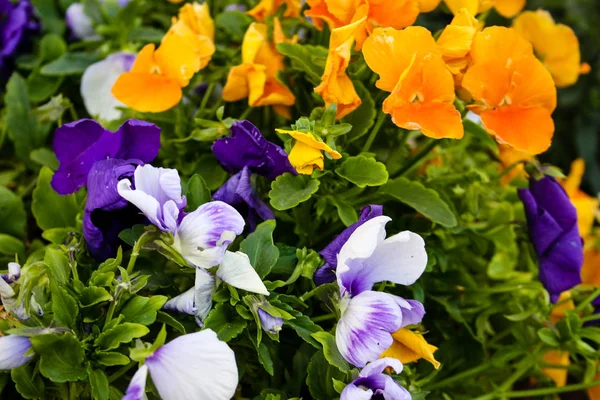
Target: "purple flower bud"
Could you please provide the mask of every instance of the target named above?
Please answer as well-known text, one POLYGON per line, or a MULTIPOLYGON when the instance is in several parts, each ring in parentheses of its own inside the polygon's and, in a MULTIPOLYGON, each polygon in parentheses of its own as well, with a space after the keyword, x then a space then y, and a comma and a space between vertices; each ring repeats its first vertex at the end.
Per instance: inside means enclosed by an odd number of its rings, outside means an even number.
POLYGON ((283 323, 283 319, 278 317, 273 316, 259 307, 257 311, 259 316, 260 322, 263 329, 267 332, 273 334, 277 334, 282 328, 283 323))

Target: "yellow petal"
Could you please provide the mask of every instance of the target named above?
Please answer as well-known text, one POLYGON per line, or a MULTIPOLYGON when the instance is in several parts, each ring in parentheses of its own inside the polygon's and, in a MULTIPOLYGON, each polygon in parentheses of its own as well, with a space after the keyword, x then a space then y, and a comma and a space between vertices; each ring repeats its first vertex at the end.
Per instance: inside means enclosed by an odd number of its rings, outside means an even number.
POLYGON ((126 72, 119 76, 112 89, 112 94, 120 101, 135 110, 142 112, 160 112, 165 111, 175 106, 181 100, 182 94, 181 88, 177 81, 167 78, 163 76, 149 73, 126 72))
POLYGON ((495 4, 495 8, 498 13, 503 16, 507 18, 511 18, 517 15, 523 8, 525 6, 526 0, 496 0, 495 4))
POLYGON ((196 35, 207 36, 212 41, 214 41, 214 23, 210 15, 210 11, 207 3, 200 4, 196 2, 186 4, 179 9, 179 19, 193 31, 196 35))
POLYGON ((449 9, 451 10, 454 15, 458 14, 462 8, 466 9, 470 15, 477 15, 479 12, 480 0, 444 0, 449 9))
MULTIPOLYGON (((566 366, 570 365, 569 353, 565 351, 555 350, 549 350, 542 358, 543 361, 550 364, 566 366)), ((564 368, 543 368, 542 372, 549 377, 555 382, 557 387, 565 386, 567 380, 568 370, 564 368)))
POLYGON ((323 170, 324 162, 324 156, 320 150, 304 143, 298 140, 294 145, 288 157, 290 162, 300 174, 312 174, 314 167, 318 168, 319 170, 323 170))
POLYGON ((254 69, 254 65, 250 64, 244 64, 233 67, 229 72, 228 77, 222 95, 223 100, 228 102, 237 101, 248 97, 250 92, 248 78, 250 71, 254 69))
POLYGON ((392 357, 398 359, 404 364, 416 361, 422 358, 429 362, 437 369, 440 367, 440 364, 435 358, 433 353, 438 349, 434 346, 427 343, 423 336, 405 328, 403 328, 392 334, 394 341, 391 347, 384 351, 381 357, 392 357))
POLYGON ((155 53, 155 57, 156 61, 160 67, 162 73, 170 78, 178 81, 181 87, 187 86, 192 76, 201 69, 204 57, 210 57, 214 51, 214 46, 210 41, 202 40, 196 35, 181 21, 176 22, 178 23, 173 24, 163 39, 159 48, 155 53))
POLYGON ((471 49, 474 38, 478 28, 478 22, 473 16, 468 13, 467 9, 463 8, 453 19, 450 25, 445 28, 436 43, 439 47, 442 54, 445 58, 452 58, 452 59, 464 57, 468 54, 471 49))
POLYGON ((442 0, 419 0, 419 4, 420 12, 425 13, 430 12, 436 9, 441 1, 442 0))
POLYGON ((298 141, 303 143, 315 149, 322 150, 326 151, 333 159, 337 159, 341 158, 341 154, 335 150, 334 150, 324 142, 317 139, 312 133, 308 132, 292 131, 290 130, 276 129, 276 132, 283 134, 288 134, 298 141))
POLYGON ((590 246, 586 246, 584 253, 584 261, 583 266, 581 272, 582 284, 593 285, 600 288, 600 268, 597 267, 600 265, 600 250, 596 250, 594 243, 590 246))
POLYGON ((576 194, 581 184, 582 178, 584 174, 585 170, 585 162, 582 158, 578 158, 571 163, 570 170, 569 174, 565 180, 562 185, 565 190, 570 197, 576 194))
POLYGON ((264 24, 252 23, 247 30, 244 36, 242 44, 242 63, 253 63, 261 47, 266 44, 268 39, 267 34, 267 26, 264 24))
POLYGON ((571 291, 566 291, 561 293, 556 305, 552 310, 550 314, 550 320, 555 324, 559 321, 565 317, 567 310, 574 310, 575 306, 571 298, 571 291))

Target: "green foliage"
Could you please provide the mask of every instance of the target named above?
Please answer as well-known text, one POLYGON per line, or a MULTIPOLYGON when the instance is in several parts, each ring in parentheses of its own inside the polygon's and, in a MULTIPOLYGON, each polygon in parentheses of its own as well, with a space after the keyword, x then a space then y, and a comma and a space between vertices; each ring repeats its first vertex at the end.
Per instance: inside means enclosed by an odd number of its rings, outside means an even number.
POLYGON ((307 201, 312 195, 318 191, 319 187, 320 181, 316 179, 311 179, 301 175, 293 175, 289 173, 285 173, 277 178, 271 185, 271 191, 269 192, 270 202, 273 207, 278 210, 286 210, 294 207, 303 202, 307 201))
POLYGON ((279 258, 279 250, 273 243, 273 232, 275 229, 275 221, 269 220, 258 225, 254 232, 247 237, 240 245, 240 249, 249 257, 251 264, 257 272, 262 279, 267 276, 279 258))
POLYGON ((40 358, 39 365, 39 370, 42 375, 54 382, 78 381, 87 378, 87 373, 84 364, 84 351, 80 342, 73 334, 68 333, 66 334, 55 334, 39 335, 35 336, 30 339, 34 350, 40 358))
POLYGON ((372 186, 379 186, 385 184, 388 179, 388 173, 383 163, 377 161, 372 157, 361 156, 347 157, 344 161, 335 171, 338 175, 359 187, 372 186))
POLYGON ((43 167, 40 171, 36 187, 33 193, 32 212, 36 220, 39 227, 44 230, 56 228, 76 227, 76 217, 80 209, 75 195, 60 195, 55 192, 50 185, 53 173, 48 167, 43 167))

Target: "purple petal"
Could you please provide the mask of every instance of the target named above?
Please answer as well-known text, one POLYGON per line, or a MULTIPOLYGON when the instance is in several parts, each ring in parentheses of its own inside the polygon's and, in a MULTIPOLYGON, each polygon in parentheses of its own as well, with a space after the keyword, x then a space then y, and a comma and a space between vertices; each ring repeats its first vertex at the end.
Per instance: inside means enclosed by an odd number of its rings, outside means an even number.
POLYGON ((158 155, 160 147, 160 135, 161 129, 154 124, 139 120, 131 119, 123 123, 115 134, 120 138, 120 144, 119 149, 114 158, 130 159, 129 158, 139 159, 145 163, 151 163, 158 155))
MULTIPOLYGON (((380 292, 366 291, 349 300, 347 307, 343 312, 336 329, 336 341, 339 351, 346 360, 358 367, 362 367, 371 361, 377 360, 383 352, 390 347, 393 341, 391 334, 399 329, 402 323, 402 313, 393 296, 380 292)), ((342 302, 348 301, 346 297, 342 302)))
POLYGON ((260 308, 259 307, 257 311, 260 320, 261 326, 266 332, 273 334, 277 334, 281 330, 283 323, 283 319, 281 318, 272 316, 272 315, 260 308))
POLYGON ((0 370, 10 370, 19 367, 29 361, 34 355, 25 356, 25 354, 32 346, 29 338, 15 335, 8 335, 0 337, 0 370))
POLYGON ((425 314, 425 310, 423 304, 418 301, 414 300, 406 300, 397 296, 394 297, 401 308, 402 314, 402 327, 410 325, 415 325, 419 324, 422 320, 425 314))
POLYGON ((246 120, 242 120, 233 124, 231 128, 231 136, 217 140, 212 147, 213 152, 223 167, 231 173, 236 173, 240 171, 245 167, 249 167, 251 171, 267 177, 269 179, 274 179, 285 172, 290 172, 295 173, 295 171, 289 162, 287 153, 279 146, 267 141, 257 128, 253 124, 246 120))
MULTIPOLYGON (((369 400, 373 399, 374 394, 372 390, 366 386, 360 386, 362 387, 357 386, 355 382, 352 382, 345 387, 340 395, 340 400, 369 400)), ((369 380, 366 382, 362 382, 368 384, 372 382, 369 380)))
POLYGON ((8 0, 2 0, 0 3, 0 42, 2 45, 0 51, 0 57, 7 57, 13 55, 21 43, 27 36, 27 31, 36 30, 38 25, 33 19, 33 9, 31 3, 27 0, 22 0, 15 4, 12 3, 8 0))

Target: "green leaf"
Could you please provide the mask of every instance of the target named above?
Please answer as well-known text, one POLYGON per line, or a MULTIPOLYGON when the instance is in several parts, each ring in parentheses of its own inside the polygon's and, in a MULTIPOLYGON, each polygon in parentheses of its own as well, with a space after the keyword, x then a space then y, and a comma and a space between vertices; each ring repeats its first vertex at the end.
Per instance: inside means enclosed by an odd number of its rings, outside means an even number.
POLYGON ((374 100, 372 99, 371 92, 365 88, 361 82, 357 81, 353 81, 354 86, 358 95, 362 101, 361 105, 353 112, 343 118, 343 121, 352 125, 352 129, 347 135, 348 141, 353 141, 363 136, 368 133, 374 124, 377 113, 374 100))
POLYGON ((403 177, 399 177, 389 182, 381 188, 382 193, 388 195, 401 202, 408 205, 429 219, 443 226, 450 228, 457 226, 458 222, 454 214, 448 205, 435 190, 427 188, 419 182, 409 180, 403 177))
POLYGON ((60 324, 70 328, 74 327, 79 310, 76 300, 62 287, 58 284, 56 279, 50 279, 50 286, 52 298, 52 310, 55 320, 60 324))
POLYGON ((308 374, 306 380, 310 393, 314 399, 331 399, 338 398, 339 396, 333 384, 333 380, 344 381, 346 380, 346 375, 337 368, 329 364, 322 351, 317 351, 311 358, 308 368, 308 374))
POLYGON ((76 226, 76 217, 79 211, 79 207, 74 194, 65 196, 57 194, 50 184, 53 173, 48 167, 42 167, 40 171, 36 187, 33 192, 32 211, 38 225, 43 230, 58 228, 72 227, 76 226))
POLYGON ((170 315, 160 310, 157 314, 157 321, 161 323, 163 323, 170 326, 179 332, 183 334, 187 334, 185 327, 178 321, 170 315))
POLYGON ((166 32, 155 28, 147 27, 140 27, 132 30, 128 32, 127 37, 127 41, 132 42, 144 42, 159 43, 162 39, 166 32))
POLYGON ((288 43, 281 43, 276 46, 279 53, 291 59, 291 66, 293 70, 304 73, 307 79, 316 86, 320 83, 323 73, 328 51, 326 48, 319 46, 303 45, 288 43))
POLYGON ((500 153, 496 140, 494 140, 493 136, 488 133, 483 126, 466 118, 462 120, 464 130, 466 135, 470 134, 477 138, 483 145, 491 150, 496 154, 500 153))
POLYGON ((274 372, 273 363, 269 350, 268 346, 263 342, 258 345, 257 354, 258 352, 258 358, 260 363, 271 376, 274 376, 274 372))
POLYGON ((345 201, 337 197, 331 197, 331 201, 337 209, 340 219, 345 226, 349 226, 358 221, 358 216, 356 211, 352 205, 345 201))
POLYGON ((55 281, 60 285, 66 284, 71 274, 71 270, 69 265, 69 261, 67 257, 62 250, 48 246, 45 252, 44 261, 48 266, 50 272, 55 281))
POLYGON ((20 197, 4 186, 0 186, 0 221, 3 221, 0 225, 0 233, 3 233, 20 238, 24 237, 27 217, 23 203, 20 197))
POLYGON ((234 309, 225 303, 219 303, 210 312, 205 321, 205 327, 211 329, 217 333, 219 339, 226 342, 238 336, 247 327, 247 321, 241 318, 234 309))
POLYGON ((385 184, 388 180, 388 173, 384 164, 375 160, 373 157, 368 157, 361 155, 357 156, 346 158, 342 164, 335 170, 336 174, 360 187, 371 186, 379 186, 385 184))
POLYGON ((103 302, 111 301, 112 297, 108 291, 104 288, 91 286, 84 288, 81 292, 79 300, 82 308, 85 308, 93 306, 103 302))
POLYGON ((121 315, 125 316, 125 321, 145 325, 151 325, 156 319, 157 313, 162 307, 167 300, 167 297, 158 295, 150 298, 146 297, 136 296, 132 297, 121 311, 121 315))
POLYGON ((88 66, 100 60, 97 56, 87 53, 77 52, 75 53, 66 53, 57 59, 43 66, 40 71, 41 74, 47 76, 62 76, 83 74, 88 66))
POLYGON ((44 147, 45 148, 34 149, 30 154, 30 159, 40 165, 48 167, 54 171, 58 169, 59 163, 53 151, 49 149, 44 147))
POLYGON ((57 334, 46 334, 35 336, 30 339, 34 350, 40 358, 39 369, 42 375, 54 382, 62 382, 84 380, 87 376, 86 368, 82 364, 84 357, 84 352, 80 343, 74 335, 69 332, 63 335, 57 334))
POLYGON ((294 175, 290 173, 284 173, 278 177, 271 183, 271 190, 269 193, 270 203, 276 210, 286 210, 294 207, 303 202, 307 201, 312 195, 318 191, 320 183, 318 179, 312 179, 304 175, 294 175))
POLYGON ((31 1, 42 21, 42 25, 46 31, 55 33, 59 35, 63 35, 65 31, 65 19, 62 13, 60 13, 56 6, 56 2, 53 0, 33 0, 31 1))
POLYGON ((11 370, 10 373, 17 390, 24 399, 42 399, 46 398, 44 381, 40 375, 36 373, 33 364, 26 364, 22 366, 11 370))
POLYGON ((130 361, 129 357, 117 352, 106 352, 100 351, 95 354, 97 362, 103 365, 108 366, 127 365, 130 361))
POLYGON ((29 162, 29 155, 32 150, 43 145, 48 131, 47 126, 42 126, 38 125, 36 118, 32 115, 27 90, 26 81, 17 73, 13 73, 6 86, 5 102, 6 106, 6 124, 8 136, 14 144, 16 153, 22 161, 29 162))
POLYGON ((541 341, 553 347, 558 347, 560 344, 556 334, 549 328, 542 328, 537 331, 537 335, 541 341))
POLYGON ((29 97, 32 102, 39 103, 44 101, 54 95, 64 80, 62 77, 50 77, 41 75, 39 72, 35 71, 29 75, 27 79, 27 88, 29 97))
POLYGON ((297 313, 298 314, 293 314, 296 318, 292 320, 284 320, 284 324, 289 326, 293 328, 300 337, 305 341, 318 349, 322 347, 311 335, 317 332, 324 331, 321 327, 317 325, 307 316, 297 313))
POLYGON ((40 58, 43 62, 47 62, 52 61, 58 58, 64 54, 67 50, 67 45, 63 38, 59 35, 54 33, 49 33, 43 37, 40 41, 40 58))
POLYGON ((119 347, 121 343, 128 343, 135 339, 142 337, 149 333, 149 329, 145 326, 140 324, 125 322, 111 329, 101 333, 95 340, 94 345, 103 349, 104 350, 111 350, 119 347))
POLYGON ((348 363, 343 357, 339 351, 336 344, 335 337, 331 334, 324 331, 316 332, 310 335, 316 340, 323 345, 323 353, 326 359, 329 363, 337 368, 343 372, 347 372, 351 369, 348 363))
POLYGON ((187 190, 186 194, 187 204, 187 210, 191 212, 195 211, 198 207, 207 202, 211 201, 211 193, 207 186, 207 185, 203 178, 199 174, 194 174, 190 179, 187 184, 187 190))
POLYGON ((253 233, 250 234, 245 240, 241 242, 240 247, 241 251, 248 255, 251 264, 262 279, 268 275, 275 264, 279 256, 279 249, 273 244, 273 232, 277 223, 273 220, 267 220, 258 225, 253 233))
POLYGON ((6 234, 0 234, 0 254, 4 254, 12 256, 16 254, 21 255, 25 254, 25 246, 22 241, 16 238, 6 234))
POLYGON ((235 10, 228 11, 218 14, 215 19, 215 23, 217 28, 217 33, 221 30, 229 34, 235 41, 241 41, 248 27, 253 21, 251 17, 245 13, 235 10))
POLYGON ((109 387, 108 378, 102 370, 91 370, 89 373, 89 380, 91 388, 91 395, 94 400, 109 400, 109 387))

